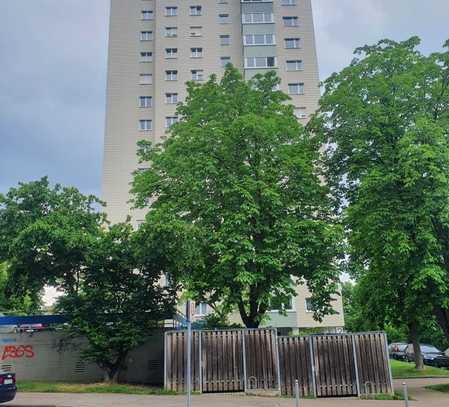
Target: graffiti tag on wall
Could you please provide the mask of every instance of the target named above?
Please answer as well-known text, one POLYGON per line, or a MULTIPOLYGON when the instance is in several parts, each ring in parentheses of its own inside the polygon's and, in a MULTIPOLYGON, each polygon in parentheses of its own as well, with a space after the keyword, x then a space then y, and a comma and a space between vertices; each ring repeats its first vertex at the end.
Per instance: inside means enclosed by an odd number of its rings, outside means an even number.
POLYGON ((35 355, 32 345, 7 345, 6 347, 5 345, 2 353, 1 360, 11 359, 26 358, 33 358, 35 355))

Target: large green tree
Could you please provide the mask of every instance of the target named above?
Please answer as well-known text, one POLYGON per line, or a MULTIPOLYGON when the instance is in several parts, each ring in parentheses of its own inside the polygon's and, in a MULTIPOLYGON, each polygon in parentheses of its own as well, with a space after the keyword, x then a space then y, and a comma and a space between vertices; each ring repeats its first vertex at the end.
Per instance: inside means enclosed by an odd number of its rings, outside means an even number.
POLYGON ((86 337, 88 343, 83 355, 97 363, 105 372, 105 380, 116 382, 122 369, 126 366, 126 357, 131 350, 144 343, 152 329, 158 327, 161 321, 172 317, 176 300, 176 286, 160 284, 161 272, 160 265, 146 258, 140 249, 140 237, 134 232, 129 224, 117 224, 108 229, 104 229, 89 249, 79 289, 68 293, 59 301, 59 308, 68 318, 70 322, 69 329, 74 335, 86 337))
POLYGON ((185 288, 194 299, 230 310, 237 308, 246 327, 258 327, 273 298, 286 302, 294 292, 294 286, 300 282, 306 282, 311 290, 317 319, 332 311, 331 297, 337 290, 338 274, 336 263, 340 250, 341 229, 332 218, 327 186, 320 182, 317 163, 319 155, 319 145, 316 139, 307 135, 297 120, 285 94, 274 89, 279 82, 273 71, 246 82, 235 68, 228 66, 221 81, 213 76, 204 84, 188 83, 186 101, 178 106, 177 113, 181 120, 171 128, 170 136, 159 145, 144 141, 139 144, 140 161, 152 163, 148 169, 135 174, 133 189, 136 207, 152 206, 146 219, 149 224, 175 225, 197 254, 196 261, 188 262, 181 276, 185 288))
POLYGON ((120 224, 108 227, 105 216, 101 211, 101 203, 96 197, 83 195, 77 189, 50 185, 47 179, 21 184, 0 198, 0 259, 8 261, 0 265, 0 304, 6 312, 19 310, 28 313, 35 312, 40 304, 40 294, 45 285, 57 286, 62 292, 58 309, 68 317, 70 334, 87 338, 87 347, 84 351, 85 355, 105 370, 105 380, 116 381, 130 350, 144 342, 149 332, 162 320, 173 315, 176 285, 159 285, 163 273, 175 268, 178 257, 169 248, 155 242, 156 235, 146 228, 145 239, 141 238, 144 231, 134 232, 129 224, 120 224), (167 250, 172 256, 165 256, 167 250))
POLYGON ((105 219, 104 215, 99 210, 100 201, 96 197, 83 195, 76 189, 59 185, 51 186, 46 177, 39 180, 27 183, 20 183, 18 187, 12 188, 4 195, 0 194, 0 261, 8 261, 8 280, 5 288, 7 295, 17 298, 29 298, 36 310, 40 304, 40 296, 45 285, 53 285, 69 291, 77 289, 85 261, 85 257, 89 247, 98 234, 105 219))
MULTIPOLYGON (((443 52, 425 56, 418 51, 419 39, 414 37, 404 42, 384 40, 375 45, 362 47, 356 51, 356 57, 349 66, 325 81, 325 91, 320 103, 320 111, 309 129, 321 135, 327 146, 326 155, 327 181, 340 201, 350 249, 350 264, 354 277, 367 275, 371 289, 366 291, 367 299, 382 305, 382 311, 390 320, 407 325, 415 347, 415 352, 419 356, 418 337, 420 321, 434 314, 448 338, 449 235, 449 52, 443 52)), ((417 367, 421 366, 418 356, 417 367)))

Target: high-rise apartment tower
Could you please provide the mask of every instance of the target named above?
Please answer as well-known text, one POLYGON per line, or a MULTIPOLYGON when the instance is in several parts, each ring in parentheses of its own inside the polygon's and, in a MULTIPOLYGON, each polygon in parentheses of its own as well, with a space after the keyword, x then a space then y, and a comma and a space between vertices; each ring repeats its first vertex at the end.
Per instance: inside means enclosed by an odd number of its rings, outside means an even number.
POLYGON ((281 89, 289 94, 299 120, 304 122, 317 106, 319 95, 317 63, 311 5, 310 0, 111 0, 107 96, 107 111, 102 186, 102 197, 107 203, 107 211, 111 222, 124 221, 128 215, 132 215, 134 225, 143 219, 143 214, 138 211, 130 211, 129 192, 132 172, 139 168, 136 156, 136 142, 141 139, 159 140, 176 119, 176 103, 185 97, 185 83, 190 80, 204 81, 213 73, 220 75, 227 63, 231 63, 244 73, 245 78, 270 70, 275 70, 281 79, 281 89))
MULTIPOLYGON (((176 120, 176 104, 186 96, 185 85, 187 81, 204 81, 213 73, 220 76, 229 62, 238 67, 247 79, 258 73, 274 70, 281 79, 280 88, 291 97, 298 120, 305 123, 317 107, 320 94, 311 0, 111 0, 107 98, 107 110, 102 183, 102 198, 107 204, 107 213, 112 222, 124 221, 129 215, 136 226, 144 219, 144 212, 131 210, 129 190, 133 172, 139 169, 136 153, 136 142, 142 139, 158 141, 176 120)), ((281 317, 275 312, 272 316, 273 325, 281 327, 317 327, 310 311, 309 294, 305 287, 300 287, 287 317, 281 317)), ((321 326, 336 328, 343 326, 340 298, 335 303, 340 315, 327 317, 321 326)))

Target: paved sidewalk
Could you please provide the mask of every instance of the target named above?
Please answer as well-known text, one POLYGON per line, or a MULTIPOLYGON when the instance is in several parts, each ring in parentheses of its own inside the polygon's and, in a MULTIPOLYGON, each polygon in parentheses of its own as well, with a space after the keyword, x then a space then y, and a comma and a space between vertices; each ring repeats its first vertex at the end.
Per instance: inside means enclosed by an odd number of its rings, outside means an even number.
MULTIPOLYGON (((5 404, 4 406, 27 407, 146 407, 185 407, 185 397, 177 396, 140 396, 112 394, 62 394, 20 393, 14 402, 5 404)), ((246 397, 231 394, 224 394, 220 395, 211 395, 193 396, 192 407, 295 407, 294 399, 278 398, 246 397)), ((301 407, 403 407, 402 403, 395 401, 363 401, 356 399, 321 399, 317 400, 301 400, 301 407)))
MULTIPOLYGON (((2 407, 97 407, 183 407, 186 405, 184 396, 147 396, 112 394, 61 394, 39 393, 19 393, 14 402, 3 404, 2 407)), ((193 396, 192 407, 295 407, 294 399, 280 398, 246 397, 239 394, 206 394, 199 396, 193 396)), ((410 407, 449 407, 449 394, 426 390, 424 387, 432 384, 449 383, 449 379, 410 379, 405 381, 409 387, 409 391, 414 400, 410 402, 410 407)), ((354 398, 344 398, 340 399, 329 399, 301 400, 300 407, 404 407, 404 401, 375 401, 361 400, 354 398)), ((403 381, 395 381, 395 388, 400 389, 403 381)))
POLYGON ((449 384, 449 378, 425 378, 421 379, 417 379, 395 380, 395 389, 402 392, 402 383, 405 382, 408 387, 408 392, 411 398, 416 401, 412 401, 410 405, 420 405, 415 402, 423 403, 427 406, 449 406, 449 393, 445 393, 429 390, 425 388, 426 386, 440 384, 449 384))

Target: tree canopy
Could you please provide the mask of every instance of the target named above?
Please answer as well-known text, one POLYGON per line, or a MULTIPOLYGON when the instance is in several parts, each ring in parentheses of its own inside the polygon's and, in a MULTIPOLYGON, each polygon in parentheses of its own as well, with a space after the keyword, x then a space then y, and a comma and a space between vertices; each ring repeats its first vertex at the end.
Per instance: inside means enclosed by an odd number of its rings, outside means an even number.
POLYGON ((396 322, 406 324, 411 332, 417 332, 419 321, 434 314, 449 338, 448 300, 449 276, 449 182, 449 52, 442 52, 425 56, 418 51, 419 39, 414 37, 404 42, 384 40, 375 45, 359 48, 351 65, 325 80, 325 92, 321 100, 319 112, 310 129, 321 135, 327 146, 325 161, 327 172, 326 176, 334 196, 339 197, 350 250, 350 267, 354 276, 363 276, 371 282, 369 294, 372 300, 382 304, 381 311, 396 322))
POLYGON ((318 172, 319 141, 307 134, 299 124, 285 94, 280 91, 273 91, 279 81, 273 72, 257 76, 247 83, 235 68, 228 66, 221 81, 213 76, 204 84, 188 83, 186 101, 178 106, 177 113, 181 120, 170 129, 170 136, 158 145, 144 140, 139 145, 140 162, 151 163, 148 169, 135 173, 133 186, 135 205, 142 208, 150 206, 146 222, 155 225, 162 223, 169 229, 178 231, 189 243, 184 249, 196 252, 195 256, 188 255, 184 271, 178 275, 187 291, 195 300, 226 308, 230 311, 237 307, 246 326, 257 328, 274 297, 287 303, 297 283, 306 282, 311 290, 317 319, 332 311, 331 299, 337 290, 338 274, 336 260, 340 253, 341 229, 332 216, 327 187, 320 180, 318 172))
POLYGON ((56 286, 62 293, 58 308, 69 320, 69 331, 71 335, 84 336, 88 342, 84 354, 104 369, 106 380, 116 380, 129 351, 144 342, 151 329, 155 328, 160 321, 173 316, 176 297, 176 285, 166 286, 160 284, 163 272, 177 262, 166 258, 162 249, 146 252, 147 248, 158 247, 153 240, 155 233, 147 233, 143 241, 141 232, 135 232, 129 224, 107 225, 106 217, 101 211, 101 203, 96 197, 83 195, 77 189, 50 185, 47 178, 21 185, 0 196, 0 260, 6 262, 0 263, 0 305, 8 312, 16 311, 31 313, 39 310, 41 293, 45 285, 56 286))
POLYGON ((160 326, 160 321, 172 318, 176 301, 176 287, 160 284, 161 274, 159 266, 140 257, 139 238, 133 231, 129 224, 117 224, 106 230, 102 230, 98 239, 93 242, 88 254, 79 289, 61 298, 58 307, 70 320, 70 330, 73 334, 87 338, 88 346, 84 351, 85 356, 96 363, 105 370, 107 380, 116 381, 121 370, 124 366, 129 351, 144 343, 152 329, 160 326))
POLYGON ((8 281, 5 289, 9 295, 19 298, 29 297, 35 309, 39 307, 42 290, 47 283, 68 290, 76 290, 87 251, 93 240, 98 233, 105 219, 104 215, 98 210, 100 202, 96 197, 83 195, 75 188, 70 188, 59 185, 51 186, 46 177, 39 180, 27 183, 21 183, 15 188, 11 188, 6 195, 0 194, 0 261, 8 261, 8 281))

